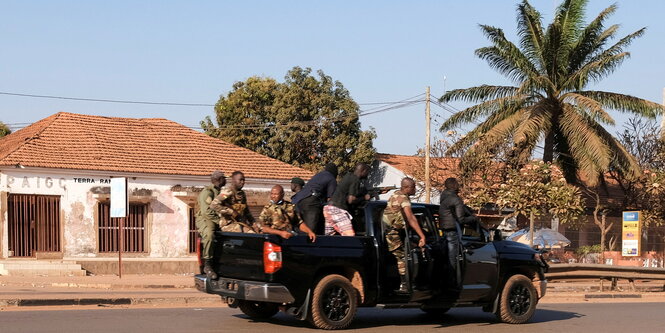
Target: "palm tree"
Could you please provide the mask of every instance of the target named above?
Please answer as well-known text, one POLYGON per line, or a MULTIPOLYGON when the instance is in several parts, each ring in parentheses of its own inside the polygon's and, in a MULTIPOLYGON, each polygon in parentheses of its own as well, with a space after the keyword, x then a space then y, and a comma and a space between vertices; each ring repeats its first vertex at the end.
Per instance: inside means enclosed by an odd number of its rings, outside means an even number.
POLYGON ((542 159, 547 162, 557 162, 569 182, 578 182, 580 175, 594 185, 600 175, 612 168, 634 177, 641 172, 635 160, 627 151, 603 126, 615 124, 607 110, 632 113, 651 118, 663 113, 664 108, 659 104, 628 95, 603 91, 585 90, 589 84, 597 82, 616 70, 631 54, 624 49, 633 41, 645 33, 643 28, 617 40, 618 25, 604 26, 605 20, 616 11, 616 4, 608 7, 586 26, 584 20, 586 0, 565 0, 557 9, 552 23, 544 30, 540 13, 525 0, 517 8, 519 45, 507 40, 501 28, 484 25, 479 26, 493 45, 477 49, 474 54, 488 62, 490 66, 510 79, 516 86, 484 85, 447 92, 440 98, 441 102, 457 100, 476 104, 457 113, 442 124, 441 130, 445 131, 473 121, 478 125, 451 148, 450 153, 455 154, 468 149, 466 156, 488 151, 511 139, 513 156, 523 163, 532 156, 539 143, 544 141, 542 159))

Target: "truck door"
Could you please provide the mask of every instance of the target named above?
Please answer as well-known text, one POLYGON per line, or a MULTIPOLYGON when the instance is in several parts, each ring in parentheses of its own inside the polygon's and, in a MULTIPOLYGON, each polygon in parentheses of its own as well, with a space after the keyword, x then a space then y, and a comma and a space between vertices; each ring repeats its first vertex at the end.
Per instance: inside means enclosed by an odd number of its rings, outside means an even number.
POLYGON ((497 283, 498 274, 497 269, 497 254, 496 249, 492 243, 488 241, 489 235, 486 231, 482 229, 465 226, 462 230, 461 243, 463 256, 462 275, 463 284, 459 299, 461 301, 474 301, 488 299, 491 297, 491 292, 497 283))
POLYGON ((407 254, 407 272, 410 282, 410 289, 412 296, 412 301, 421 300, 431 297, 433 289, 438 287, 434 285, 436 281, 434 269, 437 265, 441 253, 440 244, 437 240, 436 228, 429 215, 424 207, 412 207, 413 212, 426 238, 427 245, 423 248, 417 247, 419 239, 418 235, 409 228, 406 228, 406 237, 409 241, 405 245, 405 250, 407 254))

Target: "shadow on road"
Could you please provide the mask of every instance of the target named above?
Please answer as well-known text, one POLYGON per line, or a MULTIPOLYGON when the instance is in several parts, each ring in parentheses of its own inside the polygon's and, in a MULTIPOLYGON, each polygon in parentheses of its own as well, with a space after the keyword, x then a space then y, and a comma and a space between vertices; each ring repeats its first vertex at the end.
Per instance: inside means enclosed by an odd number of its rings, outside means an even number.
MULTIPOLYGON (((354 329, 376 328, 386 326, 437 325, 438 328, 451 327, 470 324, 503 325, 511 325, 500 323, 493 314, 483 312, 481 309, 473 308, 459 308, 450 310, 450 312, 443 315, 435 316, 427 314, 415 309, 405 309, 385 310, 373 308, 361 308, 358 312, 354 321, 349 328, 354 329)), ((529 323, 533 324, 566 320, 583 317, 585 315, 574 312, 544 309, 538 309, 532 319, 529 323)), ((311 328, 312 326, 306 321, 300 321, 291 316, 280 313, 274 317, 265 321, 277 325, 293 327, 311 328)), ((252 320, 243 314, 236 314, 234 317, 252 320)))

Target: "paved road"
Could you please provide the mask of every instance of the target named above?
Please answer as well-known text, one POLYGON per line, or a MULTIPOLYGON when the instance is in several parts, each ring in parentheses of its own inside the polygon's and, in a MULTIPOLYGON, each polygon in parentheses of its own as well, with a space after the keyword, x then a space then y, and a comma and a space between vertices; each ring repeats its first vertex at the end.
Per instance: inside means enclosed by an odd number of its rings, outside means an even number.
MULTIPOLYGON (((352 328, 364 332, 404 332, 407 328, 411 332, 431 331, 452 332, 566 332, 662 332, 662 313, 665 303, 583 303, 579 304, 541 304, 531 323, 522 325, 512 325, 497 323, 493 316, 475 308, 454 309, 440 318, 431 318, 416 309, 389 310, 371 309, 360 309, 352 328)), ((310 326, 281 313, 267 322, 256 322, 245 317, 238 309, 219 308, 163 308, 91 309, 23 311, 0 311, 0 331, 4 333, 17 332, 225 332, 288 332, 309 330, 310 326)))

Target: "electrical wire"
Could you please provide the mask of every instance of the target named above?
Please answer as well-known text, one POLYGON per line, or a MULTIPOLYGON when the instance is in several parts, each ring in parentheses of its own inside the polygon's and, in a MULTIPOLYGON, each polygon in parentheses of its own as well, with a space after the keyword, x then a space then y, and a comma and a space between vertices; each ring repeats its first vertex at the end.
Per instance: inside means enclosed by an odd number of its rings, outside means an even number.
POLYGON ((0 95, 16 96, 21 97, 40 98, 49 99, 72 100, 76 101, 99 102, 111 103, 132 104, 157 105, 168 106, 180 106, 203 107, 210 107, 215 106, 215 104, 193 103, 182 103, 164 102, 142 101, 121 100, 107 99, 84 98, 46 95, 29 94, 8 92, 0 92, 0 95))

